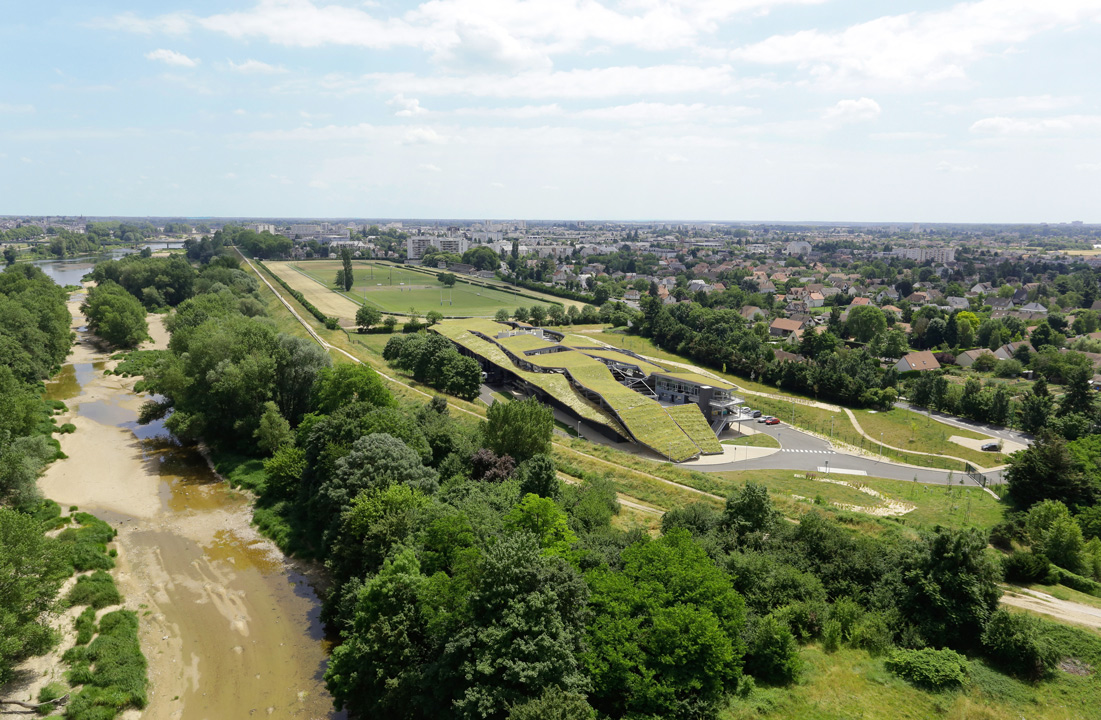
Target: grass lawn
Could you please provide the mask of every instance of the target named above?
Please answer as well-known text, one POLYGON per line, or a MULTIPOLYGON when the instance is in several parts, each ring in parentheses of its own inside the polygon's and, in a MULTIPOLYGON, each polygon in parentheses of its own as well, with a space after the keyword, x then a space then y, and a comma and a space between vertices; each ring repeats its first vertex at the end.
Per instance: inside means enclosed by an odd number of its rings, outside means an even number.
MULTIPOLYGON (((520 306, 529 307, 536 305, 549 308, 550 304, 498 290, 460 281, 452 288, 446 288, 430 274, 388 264, 363 261, 353 261, 353 288, 345 295, 358 303, 366 302, 388 314, 408 314, 412 310, 422 315, 434 310, 448 316, 493 316, 498 309, 504 308, 511 311, 520 306)), ((324 260, 294 263, 290 266, 304 273, 335 294, 339 295, 333 286, 336 272, 343 267, 340 261, 324 260)))
POLYGON ((791 687, 758 686, 745 698, 734 698, 720 716, 721 720, 828 720, 858 718, 865 720, 925 720, 932 717, 959 720, 1068 720, 1100 717, 1101 687, 1094 676, 1082 677, 1057 670, 1055 678, 1032 684, 1004 675, 977 659, 970 663, 968 680, 961 689, 939 692, 921 690, 888 671, 884 665, 885 658, 873 658, 866 651, 846 648, 827 655, 817 644, 802 648, 805 671, 799 682, 791 687))
MULTIPOLYGON (((1003 520, 1003 504, 979 488, 954 486, 934 486, 889 479, 834 475, 832 479, 847 482, 855 486, 865 486, 892 500, 914 507, 912 511, 887 521, 898 520, 910 527, 931 527, 938 525, 957 527, 968 526, 989 528, 1003 520)), ((766 485, 784 514, 796 516, 816 506, 829 510, 832 502, 871 508, 886 507, 886 503, 856 489, 803 477, 804 473, 787 470, 749 470, 715 474, 728 484, 727 493, 749 481, 766 485)))
POLYGON ((721 444, 728 445, 772 448, 779 448, 780 444, 776 439, 771 436, 764 433, 756 433, 758 434, 748 435, 728 440, 723 440, 721 444))
POLYGON ((883 443, 896 447, 959 457, 982 467, 991 467, 1004 464, 1006 456, 1000 453, 983 452, 964 447, 947 439, 953 436, 985 440, 995 439, 976 432, 948 425, 911 410, 900 408, 894 408, 889 411, 870 412, 866 410, 853 411, 866 433, 878 439, 882 433, 883 443))
POLYGON ((324 285, 319 284, 308 276, 296 270, 293 263, 287 262, 273 261, 265 264, 271 271, 275 273, 291 287, 299 292, 325 315, 338 318, 346 324, 353 322, 359 304, 333 290, 331 286, 331 279, 324 285))

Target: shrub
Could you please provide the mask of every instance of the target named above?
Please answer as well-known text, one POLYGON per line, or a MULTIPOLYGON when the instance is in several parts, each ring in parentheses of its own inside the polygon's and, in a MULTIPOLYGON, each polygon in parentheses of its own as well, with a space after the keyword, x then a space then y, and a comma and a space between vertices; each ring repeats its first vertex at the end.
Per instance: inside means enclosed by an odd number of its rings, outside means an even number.
POLYGON ((851 641, 854 646, 864 649, 874 656, 882 655, 894 646, 894 632, 890 620, 886 614, 879 612, 868 612, 854 626, 851 641))
POLYGON ((962 685, 967 675, 967 661, 963 656, 949 649, 936 649, 927 648, 918 650, 898 650, 885 662, 885 666, 897 675, 917 686, 932 690, 944 690, 962 685))
POLYGON ((96 610, 92 607, 87 607, 74 621, 74 625, 77 632, 77 638, 75 642, 78 645, 85 645, 91 640, 96 631, 96 610))
POLYGON ((808 600, 788 604, 775 612, 778 618, 787 623, 794 635, 803 643, 819 636, 828 613, 828 607, 824 601, 816 600, 808 600))
POLYGON ((982 643, 991 661, 1012 673, 1031 679, 1039 679, 1051 673, 1060 658, 1060 653, 1044 634, 1041 622, 1032 616, 1011 613, 1003 608, 996 611, 988 622, 982 637, 982 643))
POLYGON ((1003 572, 1007 581, 1025 584, 1044 581, 1048 576, 1051 564, 1045 556, 1030 552, 1017 551, 1003 558, 1003 572))
POLYGON ((838 622, 842 638, 846 640, 852 640, 858 623, 864 615, 864 609, 855 601, 849 598, 840 598, 829 609, 829 620, 838 622))
POLYGON ((747 626, 747 638, 746 671, 762 681, 778 684, 786 684, 794 681, 798 676, 802 667, 798 646, 791 631, 785 623, 771 614, 747 626))
POLYGON ((57 429, 58 434, 70 434, 76 431, 76 426, 72 423, 65 423, 57 429))
POLYGON ((842 639, 842 627, 840 621, 833 619, 827 620, 823 628, 823 647, 827 653, 832 653, 839 649, 842 639))
POLYGON ((63 658, 72 665, 68 678, 72 684, 84 684, 83 688, 73 696, 66 710, 66 717, 72 720, 100 720, 114 717, 126 707, 144 708, 147 701, 146 661, 141 651, 138 636, 138 620, 136 614, 130 611, 119 610, 107 614, 100 620, 100 635, 86 648, 78 646, 67 652, 63 658))
POLYGON ((83 605, 89 605, 97 610, 121 602, 121 597, 111 576, 103 570, 97 570, 92 574, 79 577, 67 597, 67 601, 70 606, 83 605))

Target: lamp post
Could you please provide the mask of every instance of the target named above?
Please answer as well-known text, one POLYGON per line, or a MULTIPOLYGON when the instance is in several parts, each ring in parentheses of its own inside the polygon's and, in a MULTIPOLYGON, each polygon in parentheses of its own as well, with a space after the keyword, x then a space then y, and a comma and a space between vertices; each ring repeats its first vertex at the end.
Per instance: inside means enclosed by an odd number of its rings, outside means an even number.
POLYGON ((582 421, 578 420, 577 425, 577 429, 576 433, 578 438, 581 438, 580 428, 581 426, 581 422, 582 421))
POLYGON ((829 460, 826 460, 825 463, 825 474, 829 475, 829 460))

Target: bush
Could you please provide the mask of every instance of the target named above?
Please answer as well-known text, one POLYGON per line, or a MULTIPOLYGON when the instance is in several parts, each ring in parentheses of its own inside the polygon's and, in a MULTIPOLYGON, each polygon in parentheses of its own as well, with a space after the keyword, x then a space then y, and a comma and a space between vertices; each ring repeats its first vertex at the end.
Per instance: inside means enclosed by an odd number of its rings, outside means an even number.
POLYGON ((852 640, 858 623, 864 617, 864 609, 856 602, 849 598, 841 598, 830 607, 829 614, 830 621, 835 621, 839 624, 842 640, 852 640))
POLYGON ((897 675, 917 686, 932 690, 945 690, 962 685, 967 675, 967 661, 963 656, 949 649, 934 649, 927 648, 918 650, 897 650, 885 663, 885 667, 897 675))
POLYGON ((1022 365, 1018 360, 1012 359, 1005 359, 998 362, 995 367, 994 372, 997 377, 1006 378, 1013 378, 1019 376, 1022 370, 1022 365))
POLYGON ((1026 584, 1046 581, 1050 570, 1050 563, 1046 557, 1030 552, 1017 551, 1003 558, 1003 572, 1007 581, 1026 584))
POLYGON ((70 663, 69 679, 72 684, 84 684, 83 688, 73 696, 66 710, 68 720, 101 720, 114 717, 126 707, 144 708, 147 700, 146 660, 141 651, 138 636, 138 618, 132 611, 119 610, 107 614, 101 619, 99 636, 86 648, 78 646, 65 653, 64 659, 70 663))
POLYGON ((788 604, 776 611, 777 617, 788 625, 795 636, 802 642, 807 642, 820 635, 829 610, 825 602, 818 600, 808 600, 788 604))
POLYGON ((833 619, 829 619, 825 624, 823 628, 823 647, 827 653, 833 653, 840 647, 842 639, 842 627, 840 621, 833 619))
POLYGON ((890 620, 886 614, 879 612, 868 612, 854 626, 851 641, 854 646, 864 649, 874 656, 882 655, 894 646, 894 632, 890 620))
POLYGON ((79 577, 67 597, 67 601, 70 606, 83 605, 89 605, 97 610, 121 602, 121 597, 111 576, 103 570, 97 570, 92 574, 79 577))
POLYGON ((1003 608, 996 611, 988 623, 982 637, 982 643, 990 660, 1012 673, 1031 679, 1038 679, 1050 674, 1060 659, 1060 653, 1044 633, 1041 621, 1029 615, 1012 613, 1003 608))
POLYGON ((74 625, 77 632, 77 637, 75 644, 80 645, 84 645, 90 642, 96 631, 96 610, 92 607, 87 607, 74 621, 74 625))
POLYGON ((762 681, 778 684, 792 683, 798 676, 802 668, 802 661, 799 655, 799 648, 791 631, 785 623, 771 614, 747 626, 747 653, 745 659, 746 671, 762 681))

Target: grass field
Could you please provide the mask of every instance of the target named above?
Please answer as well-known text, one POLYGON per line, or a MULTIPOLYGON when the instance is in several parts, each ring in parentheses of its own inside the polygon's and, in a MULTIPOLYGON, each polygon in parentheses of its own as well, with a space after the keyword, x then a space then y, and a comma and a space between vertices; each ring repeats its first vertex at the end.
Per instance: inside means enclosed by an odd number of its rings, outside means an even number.
POLYGON ((769 435, 764 433, 757 433, 752 435, 748 435, 728 440, 722 441, 722 444, 727 445, 774 448, 781 448, 780 444, 776 439, 769 435))
POLYGON ((895 408, 887 412, 854 411, 860 425, 873 438, 879 439, 882 433, 882 442, 890 446, 959 457, 981 467, 991 467, 1004 464, 1006 455, 972 450, 949 440, 953 436, 986 440, 994 439, 976 432, 947 425, 911 410, 895 408))
POLYGON ((338 318, 345 325, 350 325, 354 320, 359 304, 332 290, 331 281, 323 286, 306 275, 295 270, 293 262, 273 261, 265 264, 268 268, 286 282, 290 287, 302 293, 305 298, 327 316, 338 318))
MULTIPOLYGON (((358 303, 366 302, 387 314, 408 314, 411 310, 423 315, 430 311, 437 311, 447 316, 493 316, 497 310, 503 308, 511 311, 520 306, 529 308, 536 305, 549 308, 551 304, 503 291, 479 286, 460 281, 449 290, 427 273, 388 264, 363 261, 353 261, 353 287, 346 295, 358 303)), ((339 261, 328 260, 297 263, 271 263, 270 265, 288 265, 289 272, 300 271, 335 295, 341 295, 332 287, 336 272, 343 267, 339 261)), ((279 267, 273 267, 288 282, 292 282, 279 267)), ((317 305, 312 296, 306 296, 317 305)), ((300 287, 291 285, 305 293, 300 287)))

